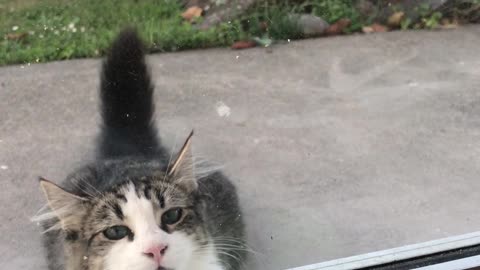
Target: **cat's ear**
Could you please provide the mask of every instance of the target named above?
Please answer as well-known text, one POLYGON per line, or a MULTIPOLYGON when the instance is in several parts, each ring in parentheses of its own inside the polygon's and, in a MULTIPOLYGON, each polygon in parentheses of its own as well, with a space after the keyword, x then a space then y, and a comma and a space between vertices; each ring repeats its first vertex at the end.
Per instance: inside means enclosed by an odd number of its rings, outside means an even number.
POLYGON ((85 210, 83 206, 83 203, 86 199, 71 193, 58 186, 50 181, 43 178, 39 178, 40 185, 47 199, 49 206, 53 213, 60 221, 62 228, 66 230, 69 229, 78 229, 78 226, 80 226, 80 222, 85 210))
POLYGON ((194 172, 193 156, 191 146, 191 142, 193 134, 193 129, 178 154, 175 160, 167 170, 167 175, 171 178, 174 183, 185 186, 190 192, 195 190, 198 186, 197 181, 195 177, 194 172))

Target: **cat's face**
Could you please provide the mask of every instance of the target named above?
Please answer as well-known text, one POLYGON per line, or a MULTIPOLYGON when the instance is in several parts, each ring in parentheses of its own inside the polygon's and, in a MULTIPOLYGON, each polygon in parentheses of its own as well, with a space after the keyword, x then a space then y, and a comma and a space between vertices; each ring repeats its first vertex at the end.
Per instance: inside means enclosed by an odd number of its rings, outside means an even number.
POLYGON ((84 218, 85 222, 81 229, 83 239, 87 240, 87 248, 85 256, 85 260, 90 269, 135 269, 144 270, 171 269, 183 269, 188 262, 195 259, 196 252, 208 241, 202 224, 201 207, 197 206, 194 196, 180 186, 163 183, 155 180, 148 181, 128 183, 87 203, 89 211, 84 218))
POLYGON ((67 269, 111 270, 181 270, 189 268, 197 261, 204 263, 209 259, 209 239, 203 221, 203 205, 196 195, 197 184, 193 172, 190 155, 183 149, 177 159, 166 173, 158 171, 156 173, 128 180, 103 192, 97 192, 88 196, 78 196, 68 192, 48 181, 41 182, 51 208, 60 221, 61 228, 66 232, 66 245, 67 269))

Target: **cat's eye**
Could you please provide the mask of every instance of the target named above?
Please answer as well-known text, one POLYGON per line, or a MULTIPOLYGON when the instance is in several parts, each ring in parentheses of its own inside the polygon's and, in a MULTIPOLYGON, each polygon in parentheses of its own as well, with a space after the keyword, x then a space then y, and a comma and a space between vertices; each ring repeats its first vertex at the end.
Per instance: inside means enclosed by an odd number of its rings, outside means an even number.
POLYGON ((162 215, 162 223, 167 225, 171 225, 176 223, 181 219, 183 212, 181 208, 175 208, 167 211, 162 215))
POLYGON ((104 236, 109 239, 112 240, 119 240, 131 234, 131 232, 129 228, 125 226, 113 226, 103 231, 104 236))

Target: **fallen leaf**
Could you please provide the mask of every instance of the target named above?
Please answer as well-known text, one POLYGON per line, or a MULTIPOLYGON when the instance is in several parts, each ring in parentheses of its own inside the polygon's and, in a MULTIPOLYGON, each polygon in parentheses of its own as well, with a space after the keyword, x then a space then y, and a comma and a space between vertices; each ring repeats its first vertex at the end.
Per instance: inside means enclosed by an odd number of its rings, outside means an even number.
POLYGON ((19 41, 24 39, 24 38, 28 36, 28 33, 22 32, 24 33, 10 33, 6 34, 6 39, 9 40, 19 41))
POLYGON ((251 48, 256 46, 256 43, 253 41, 237 41, 239 42, 235 42, 231 47, 231 49, 235 49, 237 50, 251 48))
POLYGON ((443 29, 454 29, 458 27, 459 26, 459 22, 457 20, 453 19, 451 20, 447 18, 445 18, 441 20, 441 26, 439 26, 443 29))
POLYGON ((366 26, 362 27, 362 30, 363 32, 369 34, 367 33, 383 32, 387 32, 388 30, 388 28, 386 26, 376 23, 373 24, 369 26, 366 26))
POLYGON ((370 26, 363 26, 362 28, 362 32, 365 33, 373 33, 374 31, 374 29, 370 26))
POLYGON ((337 35, 342 34, 347 27, 351 24, 351 21, 348 19, 341 19, 336 22, 328 27, 325 32, 328 35, 337 35))
POLYGON ((201 16, 203 12, 203 9, 197 6, 191 6, 193 7, 189 7, 185 12, 184 11, 181 15, 184 19, 190 22, 197 18, 201 16))
POLYGON ((405 16, 405 13, 400 11, 394 13, 388 18, 387 25, 394 28, 400 27, 401 23, 405 16))

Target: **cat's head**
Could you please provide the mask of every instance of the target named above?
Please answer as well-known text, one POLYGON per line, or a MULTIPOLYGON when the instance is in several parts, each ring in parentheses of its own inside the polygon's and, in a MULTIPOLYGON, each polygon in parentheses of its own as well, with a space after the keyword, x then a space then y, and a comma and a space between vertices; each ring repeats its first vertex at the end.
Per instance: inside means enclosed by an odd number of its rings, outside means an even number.
POLYGON ((48 181, 42 180, 41 185, 46 195, 49 206, 59 221, 59 226, 65 235, 67 263, 69 269, 110 270, 180 270, 208 254, 208 244, 209 240, 203 220, 203 209, 196 192, 198 186, 194 176, 189 137, 177 158, 165 172, 160 171, 134 179, 126 179, 122 183, 104 191, 92 192, 84 196, 71 193, 48 181))

